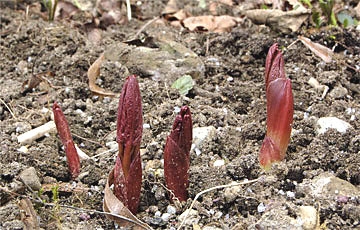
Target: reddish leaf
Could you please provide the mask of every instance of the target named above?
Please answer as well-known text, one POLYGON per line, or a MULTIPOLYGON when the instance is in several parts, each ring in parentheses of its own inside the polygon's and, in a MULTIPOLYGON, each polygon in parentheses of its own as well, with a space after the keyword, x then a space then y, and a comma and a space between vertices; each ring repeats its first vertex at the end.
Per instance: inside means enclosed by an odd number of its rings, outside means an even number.
POLYGON ((180 114, 176 116, 171 132, 167 139, 164 151, 164 169, 165 179, 167 187, 171 190, 175 197, 182 201, 187 201, 187 190, 189 183, 188 179, 189 175, 188 174, 190 163, 190 151, 192 139, 192 122, 190 110, 186 105, 181 108, 180 114))
POLYGON ((289 141, 290 141, 291 127, 293 119, 293 98, 291 86, 291 81, 285 77, 284 61, 282 54, 278 49, 277 44, 274 44, 269 50, 266 62, 265 79, 267 103, 267 133, 261 148, 259 157, 261 166, 268 168, 270 167, 271 163, 284 159, 289 141))
POLYGON ((71 176, 74 180, 79 174, 80 170, 80 161, 72 138, 71 135, 68 123, 59 105, 55 102, 53 106, 54 119, 58 133, 63 144, 65 148, 65 150, 67 161, 71 176))
POLYGON ((143 124, 141 98, 139 86, 135 74, 127 78, 122 90, 119 102, 117 121, 117 140, 119 147, 119 151, 114 169, 114 178, 115 183, 114 192, 117 197, 127 206, 132 213, 136 213, 138 206, 140 197, 142 173, 141 168, 140 149, 140 145, 142 134, 142 128, 143 124))

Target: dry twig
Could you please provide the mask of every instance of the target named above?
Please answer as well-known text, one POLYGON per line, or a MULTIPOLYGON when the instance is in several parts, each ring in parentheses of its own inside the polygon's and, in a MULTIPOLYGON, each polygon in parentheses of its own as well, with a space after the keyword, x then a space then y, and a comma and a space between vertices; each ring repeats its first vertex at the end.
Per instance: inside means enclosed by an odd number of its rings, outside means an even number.
POLYGON ((187 209, 189 210, 180 224, 180 226, 176 229, 179 230, 180 230, 184 224, 190 212, 190 211, 193 207, 198 198, 204 194, 211 191, 219 189, 223 189, 225 188, 237 186, 253 183, 258 181, 259 179, 258 177, 257 179, 244 181, 243 182, 235 183, 224 185, 223 185, 212 187, 208 189, 202 191, 197 194, 191 204, 189 208, 187 209))

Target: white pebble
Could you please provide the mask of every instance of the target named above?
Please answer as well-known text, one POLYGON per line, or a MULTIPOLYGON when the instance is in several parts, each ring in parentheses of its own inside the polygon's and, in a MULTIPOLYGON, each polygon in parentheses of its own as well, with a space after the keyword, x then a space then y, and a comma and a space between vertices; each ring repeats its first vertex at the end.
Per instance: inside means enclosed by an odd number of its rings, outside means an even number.
POLYGON ((266 206, 262 203, 260 203, 257 208, 257 211, 260 213, 265 212, 266 208, 266 206))
POLYGON ((154 215, 156 217, 160 217, 161 216, 161 212, 160 211, 156 211, 154 215))
POLYGON ((16 150, 22 153, 27 153, 28 152, 28 148, 26 146, 22 146, 18 149, 16 150))
POLYGON ((164 222, 168 222, 170 218, 171 215, 168 213, 163 213, 161 217, 161 218, 164 222))
POLYGON ((224 165, 225 163, 226 162, 222 159, 218 160, 216 160, 213 164, 214 167, 219 167, 224 165))
POLYGON ((177 106, 174 107, 174 112, 177 113, 179 113, 181 110, 181 108, 177 106))
POLYGON ((173 206, 169 205, 168 207, 167 205, 167 213, 171 214, 172 215, 176 214, 176 208, 173 206))
POLYGON ((286 194, 288 198, 294 198, 295 197, 295 193, 290 191, 287 191, 286 194))
POLYGON ((351 127, 352 126, 348 123, 335 117, 322 117, 317 121, 317 125, 320 127, 316 130, 319 134, 323 134, 324 133, 330 129, 334 129, 341 133, 345 133, 347 129, 351 127))

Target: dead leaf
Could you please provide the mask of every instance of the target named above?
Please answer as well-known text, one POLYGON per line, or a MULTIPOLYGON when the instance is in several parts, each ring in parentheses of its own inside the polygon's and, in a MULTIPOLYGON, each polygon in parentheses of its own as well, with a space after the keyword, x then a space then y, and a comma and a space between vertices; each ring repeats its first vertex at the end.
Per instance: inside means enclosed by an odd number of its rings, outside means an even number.
POLYGON ((171 14, 173 14, 179 11, 179 8, 178 8, 176 0, 169 0, 167 4, 161 14, 164 16, 171 14))
POLYGON ((110 91, 108 91, 96 85, 95 82, 97 78, 100 74, 100 69, 101 65, 105 58, 103 53, 89 68, 87 73, 89 81, 89 89, 94 93, 99 95, 112 97, 116 96, 116 94, 110 91))
POLYGON ((100 19, 99 17, 100 23, 100 28, 105 29, 110 25, 124 22, 125 18, 122 11, 126 9, 122 7, 123 2, 122 1, 114 0, 97 0, 96 4, 96 8, 101 15, 100 19))
POLYGON ((223 32, 229 32, 232 28, 232 27, 236 26, 239 21, 240 23, 240 19, 228 15, 218 16, 206 15, 208 16, 204 16, 190 17, 183 20, 183 25, 191 31, 200 31, 223 32))
POLYGON ((298 4, 298 5, 292 7, 296 10, 284 11, 276 9, 260 9, 248 10, 243 13, 256 24, 264 24, 270 27, 275 30, 286 34, 289 33, 298 31, 298 30, 305 20, 307 19, 311 12, 302 5, 298 4))
POLYGON ((191 16, 189 13, 182 9, 183 10, 180 10, 173 14, 171 14, 165 17, 167 19, 165 20, 172 21, 179 21, 183 20, 188 17, 191 16))
POLYGON ((34 88, 38 87, 40 83, 44 82, 46 86, 42 88, 46 89, 48 89, 44 91, 48 91, 49 86, 52 87, 52 83, 51 85, 50 82, 46 77, 54 77, 56 73, 50 71, 44 72, 36 74, 31 75, 30 79, 22 83, 22 94, 25 95, 26 93, 31 92, 34 88))
POLYGON ((20 210, 20 214, 21 220, 24 224, 24 229, 27 230, 35 230, 40 229, 36 212, 31 202, 28 198, 23 198, 25 199, 21 199, 18 205, 20 210))
POLYGON ((316 55, 320 57, 324 62, 329 63, 332 61, 332 57, 334 54, 332 50, 318 43, 313 42, 308 38, 302 36, 298 36, 298 39, 308 48, 316 55))
POLYGON ((210 11, 212 15, 219 15, 218 12, 221 8, 227 7, 228 8, 233 6, 234 4, 232 0, 219 0, 215 1, 211 1, 209 4, 209 13, 210 11))
POLYGON ((218 0, 219 3, 230 6, 233 6, 234 3, 233 0, 218 0))
POLYGON ((70 2, 63 1, 59 1, 57 4, 55 12, 55 18, 57 19, 61 19, 70 18, 76 14, 80 11, 75 5, 70 2))
POLYGON ((354 9, 357 17, 358 18, 360 18, 360 1, 354 9))
POLYGON ((122 202, 114 195, 112 189, 111 191, 110 186, 113 184, 114 180, 113 170, 109 173, 108 179, 105 188, 104 192, 103 209, 104 211, 112 214, 113 215, 108 214, 107 217, 108 218, 114 221, 121 227, 127 227, 136 230, 149 229, 153 229, 145 223, 136 218, 122 202))

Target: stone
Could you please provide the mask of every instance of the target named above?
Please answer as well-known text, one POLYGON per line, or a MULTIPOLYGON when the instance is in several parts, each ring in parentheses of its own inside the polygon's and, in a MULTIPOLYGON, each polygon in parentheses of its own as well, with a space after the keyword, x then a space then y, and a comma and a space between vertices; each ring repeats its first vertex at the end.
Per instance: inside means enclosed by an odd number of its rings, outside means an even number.
POLYGON ((319 222, 317 210, 313 207, 311 206, 300 206, 297 213, 298 219, 302 225, 303 229, 306 230, 311 230, 316 229, 317 226, 319 226, 319 222))
POLYGON ((335 87, 330 91, 329 96, 335 99, 338 99, 343 98, 348 94, 348 90, 345 88, 341 86, 337 86, 335 87))
POLYGON ((193 128, 193 139, 192 150, 195 150, 198 156, 201 152, 201 149, 202 143, 212 139, 216 134, 216 128, 213 126, 208 126, 204 127, 199 127, 193 128))
POLYGON ((25 185, 29 186, 32 190, 37 191, 38 191, 41 189, 41 185, 39 177, 37 175, 36 171, 34 167, 30 167, 22 171, 19 176, 21 180, 25 185))
POLYGON ((204 76, 205 66, 201 59, 191 50, 181 44, 174 41, 168 40, 165 38, 153 38, 153 47, 140 46, 129 45, 125 43, 118 43, 109 47, 105 52, 105 58, 110 61, 119 62, 124 64, 130 72, 141 76, 149 76, 156 81, 163 81, 171 85, 177 79, 185 75, 189 75, 194 79, 200 78, 204 76))
POLYGON ((347 130, 348 129, 352 127, 350 124, 336 117, 320 117, 317 122, 317 127, 318 125, 317 131, 319 134, 323 134, 330 129, 334 129, 341 133, 345 133, 347 130))
POLYGON ((360 196, 360 192, 358 188, 347 181, 341 179, 335 176, 330 173, 323 173, 311 180, 306 179, 300 184, 296 187, 297 191, 308 195, 314 198, 324 200, 330 200, 336 202, 336 198, 339 196, 343 196, 352 197, 360 196))
MULTIPOLYGON (((237 186, 235 185, 224 189, 224 193, 223 193, 225 200, 229 203, 233 202, 238 196, 238 194, 239 194, 241 190, 241 186, 237 186)), ((236 182, 232 182, 231 184, 236 184, 236 182)))
POLYGON ((194 224, 198 224, 200 219, 200 218, 199 214, 197 210, 191 209, 192 210, 186 209, 178 218, 181 223, 185 218, 186 216, 186 219, 184 223, 184 225, 188 225, 192 226, 194 224))

